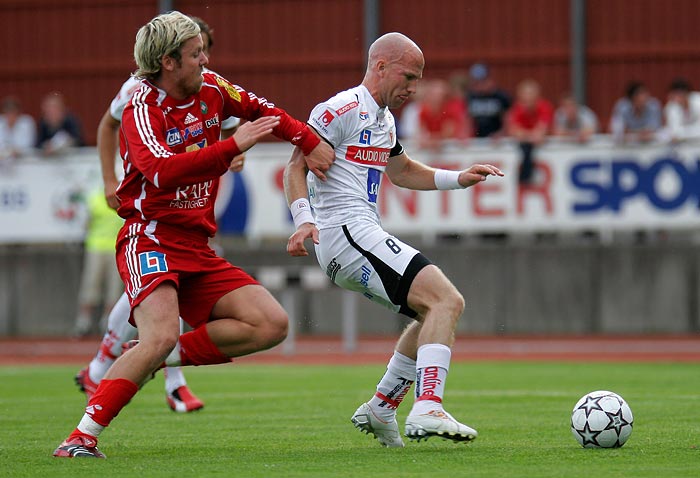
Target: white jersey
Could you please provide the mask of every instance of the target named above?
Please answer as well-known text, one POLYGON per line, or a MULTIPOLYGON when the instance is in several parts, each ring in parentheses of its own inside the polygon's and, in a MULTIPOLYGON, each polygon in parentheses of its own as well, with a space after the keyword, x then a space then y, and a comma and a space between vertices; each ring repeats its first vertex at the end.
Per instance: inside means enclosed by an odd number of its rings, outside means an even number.
POLYGON ((335 162, 326 173, 327 181, 320 181, 310 172, 307 177, 310 201, 314 211, 317 227, 321 229, 339 226, 361 219, 370 220, 380 225, 377 202, 381 178, 391 155, 399 155, 402 151, 392 151, 396 144, 396 130, 394 118, 387 107, 380 108, 367 89, 361 85, 340 93, 315 107, 311 112, 309 123, 323 138, 333 146, 335 153, 335 162))
MULTIPOLYGON (((141 85, 141 79, 131 76, 124 82, 117 95, 113 99, 110 105, 110 115, 116 120, 120 122, 123 114, 124 109, 134 93, 141 85)), ((239 118, 233 116, 228 118, 221 123, 221 130, 234 129, 240 122, 239 118)), ((205 69, 205 71, 211 71, 209 70, 205 69)))
POLYGON ((110 105, 110 113, 113 118, 118 121, 121 122, 124 109, 133 94, 141 85, 141 80, 135 77, 131 76, 123 84, 118 93, 113 99, 110 105))

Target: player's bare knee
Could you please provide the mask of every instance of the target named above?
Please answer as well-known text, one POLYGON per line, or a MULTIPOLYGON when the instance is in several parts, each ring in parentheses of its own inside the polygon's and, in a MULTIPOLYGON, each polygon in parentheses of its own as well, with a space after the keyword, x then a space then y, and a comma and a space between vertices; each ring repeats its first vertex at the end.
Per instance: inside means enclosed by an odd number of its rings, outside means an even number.
POLYGON ((288 332, 288 317, 286 313, 282 311, 282 312, 274 314, 268 317, 265 328, 265 335, 264 339, 267 347, 271 347, 277 345, 286 339, 288 332))
POLYGON ((162 333, 149 339, 147 345, 148 348, 153 351, 153 356, 163 357, 167 356, 177 344, 178 338, 178 333, 162 333))
POLYGON ((286 314, 283 321, 276 321, 273 325, 272 338, 276 345, 280 343, 285 340, 288 334, 288 320, 286 314))
POLYGON ((465 300, 461 293, 455 290, 446 298, 447 303, 447 307, 449 308, 451 317, 452 315, 457 321, 464 311, 465 305, 465 300))

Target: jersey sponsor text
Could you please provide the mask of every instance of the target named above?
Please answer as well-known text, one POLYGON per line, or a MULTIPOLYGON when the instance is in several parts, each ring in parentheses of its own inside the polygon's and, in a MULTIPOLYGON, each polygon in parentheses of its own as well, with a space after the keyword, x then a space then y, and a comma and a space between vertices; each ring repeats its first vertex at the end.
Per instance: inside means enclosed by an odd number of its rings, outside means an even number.
POLYGON ((390 149, 386 148, 348 146, 345 159, 352 162, 366 165, 385 166, 388 164, 390 149))
POLYGON ((360 104, 356 101, 354 101, 350 103, 345 105, 337 110, 336 109, 336 113, 339 117, 340 116, 358 106, 360 104))

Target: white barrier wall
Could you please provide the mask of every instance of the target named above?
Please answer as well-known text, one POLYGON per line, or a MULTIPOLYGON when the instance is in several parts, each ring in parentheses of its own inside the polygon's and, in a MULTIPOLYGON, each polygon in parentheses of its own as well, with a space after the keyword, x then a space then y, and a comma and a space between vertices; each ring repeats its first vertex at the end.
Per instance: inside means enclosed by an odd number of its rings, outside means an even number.
POLYGON ((66 157, 39 159, 41 158, 23 158, 11 164, 0 163, 0 243, 80 242, 83 238, 86 218, 85 197, 93 188, 101 188, 101 176, 96 151, 91 148, 86 148, 66 157))
MULTIPOLYGON (((502 179, 494 178, 467 190, 418 192, 396 188, 384 177, 379 199, 382 221, 386 229, 394 233, 457 232, 470 232, 601 229, 631 230, 649 228, 687 229, 700 227, 700 146, 689 146, 672 149, 662 146, 617 148, 604 140, 586 147, 563 144, 546 146, 538 154, 537 178, 533 185, 526 187, 519 186, 517 180, 518 152, 510 143, 496 147, 473 147, 465 150, 451 147, 440 153, 410 152, 413 158, 438 167, 460 169, 475 163, 491 163, 500 167, 507 175, 502 179)), ((288 236, 292 229, 281 188, 281 175, 288 155, 262 149, 257 152, 269 160, 260 162, 252 153, 244 174, 245 180, 251 187, 249 192, 251 219, 246 230, 252 236, 288 236)))
MULTIPOLYGON (((551 144, 539 150, 536 182, 525 188, 517 184, 518 151, 510 142, 497 145, 474 144, 465 149, 452 145, 437 154, 407 149, 413 158, 438 167, 457 169, 479 162, 493 163, 505 171, 506 178, 493 178, 465 191, 416 192, 399 189, 384 178, 379 200, 384 226, 393 233, 459 233, 587 230, 700 229, 700 145, 627 147, 615 146, 603 137, 589 145, 551 144)), ((69 157, 54 159, 27 159, 0 167, 0 243, 25 243, 81 241, 86 215, 81 200, 92 188, 101 187, 97 155, 94 149, 87 148, 69 157)), ((245 234, 251 238, 286 237, 293 231, 282 188, 282 172, 292 149, 287 144, 265 143, 248 152, 245 170, 240 175, 226 174, 217 204, 220 230, 224 234, 245 234)))

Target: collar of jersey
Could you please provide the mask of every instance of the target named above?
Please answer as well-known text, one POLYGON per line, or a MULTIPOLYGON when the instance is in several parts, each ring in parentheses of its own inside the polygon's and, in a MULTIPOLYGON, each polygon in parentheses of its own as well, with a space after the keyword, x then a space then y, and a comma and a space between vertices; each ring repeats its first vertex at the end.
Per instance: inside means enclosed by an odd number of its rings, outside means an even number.
POLYGON ((384 115, 386 112, 386 107, 380 107, 369 91, 365 86, 361 84, 360 87, 363 92, 363 94, 367 103, 367 106, 371 106, 373 109, 372 113, 377 115, 380 110, 384 110, 384 115))

